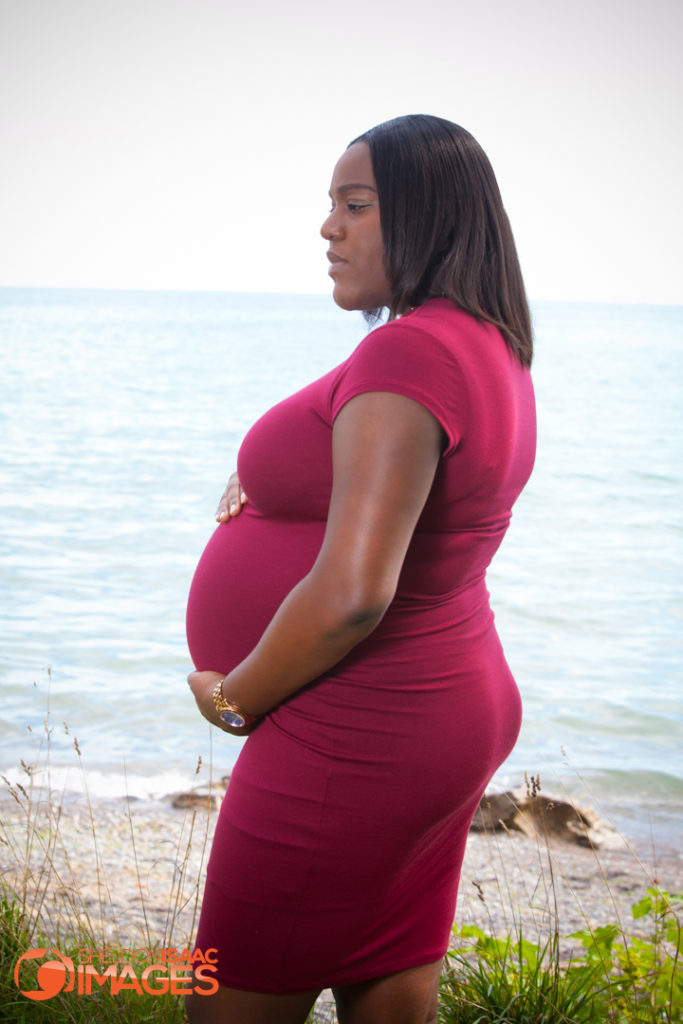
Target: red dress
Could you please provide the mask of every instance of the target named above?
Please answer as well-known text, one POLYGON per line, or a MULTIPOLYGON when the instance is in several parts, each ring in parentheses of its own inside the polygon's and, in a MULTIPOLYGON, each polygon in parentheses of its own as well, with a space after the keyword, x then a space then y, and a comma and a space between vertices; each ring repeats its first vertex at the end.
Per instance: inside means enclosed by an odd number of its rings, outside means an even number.
POLYGON ((250 501, 238 518, 217 528, 201 557, 191 588, 187 619, 190 653, 197 669, 228 672, 249 653, 287 593, 311 568, 322 541, 332 482, 331 438, 334 418, 347 400, 368 390, 400 393, 422 403, 441 423, 449 440, 404 563, 396 596, 377 629, 333 668, 271 712, 243 745, 222 806, 212 849, 196 945, 218 949, 220 983, 233 987, 272 993, 287 993, 349 984, 437 960, 445 953, 454 916, 458 880, 470 821, 488 781, 513 748, 521 721, 520 697, 495 631, 484 574, 507 529, 513 504, 531 473, 535 449, 535 409, 530 375, 510 354, 498 331, 458 310, 449 300, 437 299, 370 333, 345 363, 269 411, 250 429, 239 452, 238 473, 250 501))

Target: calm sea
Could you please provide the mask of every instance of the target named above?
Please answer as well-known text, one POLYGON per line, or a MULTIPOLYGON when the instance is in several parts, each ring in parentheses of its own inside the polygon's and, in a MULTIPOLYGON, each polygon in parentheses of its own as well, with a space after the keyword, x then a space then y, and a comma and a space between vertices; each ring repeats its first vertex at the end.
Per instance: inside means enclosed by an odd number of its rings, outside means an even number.
MULTIPOLYGON (((269 406, 343 360, 366 332, 361 316, 339 312, 328 297, 4 289, 0 291, 0 771, 16 779, 18 762, 34 760, 49 701, 53 779, 68 788, 81 786, 80 762, 92 794, 161 795, 193 783, 199 754, 218 776, 230 770, 241 741, 211 733, 195 710, 184 680, 190 666, 184 636, 184 607, 193 569, 214 527, 213 512, 247 427, 269 406)), ((568 791, 597 805, 629 835, 654 834, 683 846, 683 604, 683 307, 538 304, 533 309, 537 340, 535 370, 540 432, 537 466, 488 578, 498 627, 525 701, 525 723, 517 748, 496 779, 498 786, 520 785, 525 773, 539 776, 546 792, 568 791)))

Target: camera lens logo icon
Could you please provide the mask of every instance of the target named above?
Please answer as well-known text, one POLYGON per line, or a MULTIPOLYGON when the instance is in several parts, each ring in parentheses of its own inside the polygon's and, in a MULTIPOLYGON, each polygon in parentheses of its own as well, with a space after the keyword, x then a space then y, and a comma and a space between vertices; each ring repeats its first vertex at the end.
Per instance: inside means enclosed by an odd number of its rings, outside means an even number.
POLYGON ((65 987, 67 991, 73 990, 74 978, 74 968, 72 960, 63 956, 58 950, 35 947, 25 952, 16 963, 14 971, 14 980, 17 987, 23 995, 30 999, 41 1001, 52 998, 61 992, 65 987), (19 979, 20 967, 26 961, 35 961, 47 955, 55 956, 59 959, 49 959, 40 965, 37 972, 36 980, 39 988, 34 990, 26 990, 21 988, 19 979))

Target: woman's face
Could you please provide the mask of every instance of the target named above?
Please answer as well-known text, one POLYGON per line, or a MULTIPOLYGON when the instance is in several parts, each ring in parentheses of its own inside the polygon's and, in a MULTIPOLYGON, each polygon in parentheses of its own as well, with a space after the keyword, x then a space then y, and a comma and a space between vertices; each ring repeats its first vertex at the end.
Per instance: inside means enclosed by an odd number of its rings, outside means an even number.
POLYGON ((334 282, 333 299, 344 310, 373 310, 390 304, 391 290, 384 270, 379 201, 369 148, 365 142, 357 142, 345 151, 334 169, 330 191, 332 203, 331 211, 321 228, 321 234, 330 243, 327 256, 330 262, 328 273, 334 282))

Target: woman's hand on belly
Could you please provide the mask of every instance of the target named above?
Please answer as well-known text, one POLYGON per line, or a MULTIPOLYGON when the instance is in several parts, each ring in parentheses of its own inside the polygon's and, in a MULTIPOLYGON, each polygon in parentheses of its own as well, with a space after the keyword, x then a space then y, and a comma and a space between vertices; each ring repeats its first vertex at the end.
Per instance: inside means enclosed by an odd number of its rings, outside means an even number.
POLYGON ((213 698, 213 693, 217 683, 223 679, 225 674, 211 671, 194 671, 188 675, 188 683, 193 694, 200 712, 211 723, 224 731, 237 736, 247 736, 257 727, 259 721, 239 728, 228 727, 221 719, 216 709, 213 698))
POLYGON ((248 499, 240 484, 237 472, 234 472, 230 477, 228 483, 219 503, 216 513, 216 522, 227 522, 232 517, 238 515, 241 510, 243 505, 247 503, 248 499))

